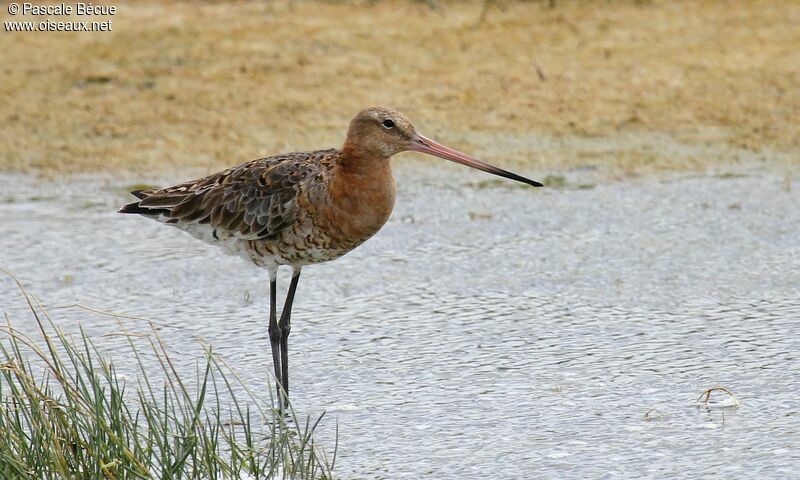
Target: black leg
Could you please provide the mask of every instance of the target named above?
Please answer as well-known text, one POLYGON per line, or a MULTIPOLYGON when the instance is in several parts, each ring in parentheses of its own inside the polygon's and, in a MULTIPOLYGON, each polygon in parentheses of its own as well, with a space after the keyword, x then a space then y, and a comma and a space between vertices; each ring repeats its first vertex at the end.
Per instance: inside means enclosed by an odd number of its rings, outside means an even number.
POLYGON ((270 281, 270 313, 268 331, 270 340, 276 383, 276 392, 279 409, 283 410, 283 406, 281 388, 281 375, 280 348, 282 333, 277 321, 276 303, 277 287, 276 275, 272 274, 270 281))
POLYGON ((291 329, 291 314, 292 306, 301 270, 298 268, 293 274, 282 312, 279 326, 282 334, 280 346, 282 372, 281 377, 283 384, 283 390, 285 393, 288 404, 289 388, 288 359, 288 339, 291 329))

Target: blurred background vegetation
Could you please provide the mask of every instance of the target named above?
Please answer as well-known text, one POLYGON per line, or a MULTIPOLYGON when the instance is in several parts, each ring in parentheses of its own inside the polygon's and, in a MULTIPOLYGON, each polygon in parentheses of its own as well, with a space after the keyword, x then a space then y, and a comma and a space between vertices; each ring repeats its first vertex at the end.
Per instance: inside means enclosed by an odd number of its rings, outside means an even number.
POLYGON ((1 36, 0 170, 33 170, 46 174, 99 170, 156 171, 191 168, 209 170, 284 151, 339 147, 349 120, 360 109, 377 104, 393 105, 410 115, 421 132, 493 162, 543 171, 562 168, 595 168, 626 175, 656 170, 695 169, 739 161, 797 162, 800 149, 800 2, 794 1, 515 1, 392 0, 368 2, 262 1, 224 2, 120 2, 109 33, 4 32, 1 36))

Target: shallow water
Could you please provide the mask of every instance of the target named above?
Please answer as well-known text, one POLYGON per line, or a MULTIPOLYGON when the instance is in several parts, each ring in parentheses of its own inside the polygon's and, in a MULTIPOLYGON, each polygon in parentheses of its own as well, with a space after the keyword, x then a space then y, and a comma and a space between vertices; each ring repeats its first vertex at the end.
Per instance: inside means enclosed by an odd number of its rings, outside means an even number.
MULTIPOLYGON (((690 477, 787 478, 800 472, 800 186, 788 184, 782 173, 746 170, 743 175, 671 176, 580 188, 533 190, 487 181, 487 176, 455 169, 403 169, 398 176, 399 194, 394 216, 376 237, 340 261, 304 269, 295 305, 290 350, 293 405, 302 413, 328 412, 319 437, 330 447, 336 420, 339 428, 337 471, 342 478, 416 479, 690 477), (739 409, 718 405, 699 409, 695 401, 704 389, 719 385, 730 388, 742 402, 739 409)), ((265 388, 270 364, 266 325, 266 274, 175 229, 147 220, 114 214, 114 208, 127 200, 124 181, 85 176, 64 184, 46 184, 25 176, 4 176, 0 181, 14 187, 0 194, 0 265, 16 274, 70 330, 79 319, 94 337, 119 330, 115 319, 61 306, 76 303, 151 319, 188 371, 201 354, 197 339, 209 342, 255 386, 265 388)), ((29 318, 9 279, 0 279, 0 305, 14 318, 29 318)), ((146 323, 128 319, 128 328, 146 331, 146 323)))

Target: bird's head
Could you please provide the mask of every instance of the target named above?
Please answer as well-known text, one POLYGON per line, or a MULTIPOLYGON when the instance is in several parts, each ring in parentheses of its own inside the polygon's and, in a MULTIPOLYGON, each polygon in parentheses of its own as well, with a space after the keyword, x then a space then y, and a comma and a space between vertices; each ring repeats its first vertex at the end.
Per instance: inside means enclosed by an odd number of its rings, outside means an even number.
POLYGON ((522 182, 535 187, 542 187, 541 183, 526 178, 479 160, 427 138, 417 132, 409 119, 397 110, 387 107, 379 106, 360 111, 351 122, 343 150, 347 154, 354 155, 364 158, 376 158, 387 159, 396 154, 405 151, 415 151, 439 157, 499 176, 522 182))
POLYGON ((379 106, 360 111, 351 121, 348 132, 346 146, 354 147, 367 156, 373 157, 388 158, 396 154, 410 149, 409 147, 416 133, 413 125, 407 117, 393 108, 379 106))

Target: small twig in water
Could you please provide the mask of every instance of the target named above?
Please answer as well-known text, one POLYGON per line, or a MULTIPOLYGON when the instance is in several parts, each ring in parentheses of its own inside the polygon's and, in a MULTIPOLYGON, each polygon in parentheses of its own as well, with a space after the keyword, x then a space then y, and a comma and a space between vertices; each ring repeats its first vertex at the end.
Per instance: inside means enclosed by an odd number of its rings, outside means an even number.
POLYGON ((726 393, 733 399, 733 403, 732 407, 737 408, 741 405, 741 403, 736 396, 730 390, 725 387, 721 386, 713 387, 706 390, 698 397, 697 402, 702 404, 708 409, 710 399, 712 392, 716 391, 720 391, 726 393))
POLYGON ((658 420, 663 419, 664 416, 662 412, 656 408, 652 408, 645 413, 643 417, 646 421, 658 420))

